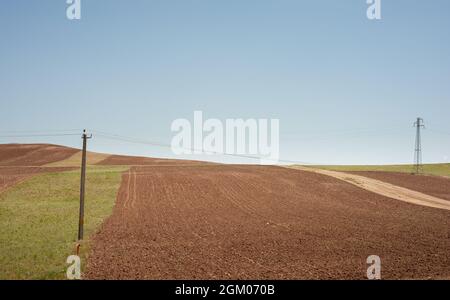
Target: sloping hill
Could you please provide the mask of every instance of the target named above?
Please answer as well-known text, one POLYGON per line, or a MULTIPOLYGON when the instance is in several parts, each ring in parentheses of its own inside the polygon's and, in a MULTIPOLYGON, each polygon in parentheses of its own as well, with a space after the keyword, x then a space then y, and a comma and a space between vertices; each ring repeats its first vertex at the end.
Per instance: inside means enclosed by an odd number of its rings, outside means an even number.
POLYGON ((0 193, 5 191, 11 187, 32 177, 38 174, 45 173, 60 172, 69 170, 73 170, 73 168, 53 167, 45 167, 48 165, 66 159, 80 151, 76 149, 60 146, 45 144, 0 144, 0 193))
MULTIPOLYGON (((57 172, 80 169, 81 165, 82 152, 78 149, 58 145, 46 144, 0 144, 0 192, 2 192, 18 183, 28 179, 37 174, 57 172)), ((149 166, 154 165, 167 166, 178 165, 176 166, 189 165, 212 165, 213 163, 185 160, 167 159, 143 157, 116 155, 97 153, 87 151, 87 166, 102 166, 106 167, 115 166, 141 166, 145 165, 149 166)))
MULTIPOLYGON (((414 166, 405 164, 406 165, 341 165, 324 165, 310 166, 318 169, 322 169, 335 171, 352 172, 370 172, 374 171, 381 172, 389 172, 406 173, 410 174, 414 171, 414 166)), ((438 163, 436 164, 423 164, 423 173, 429 175, 441 176, 450 177, 450 163, 438 163)))
MULTIPOLYGON (((93 234, 85 277, 100 279, 218 279, 363 279, 367 269, 366 259, 370 255, 380 255, 382 262, 382 278, 450 278, 449 227, 450 211, 406 203, 365 190, 345 181, 321 174, 272 166, 226 165, 190 161, 88 153, 86 204, 86 240, 93 234)), ((0 146, 0 278, 64 278, 65 259, 72 253, 76 241, 79 191, 80 150, 59 146, 43 144, 24 145, 10 144, 0 146), (2 184, 8 188, 1 191, 2 184)), ((86 258, 82 252, 83 267, 86 258)), ((442 189, 432 190, 441 193, 442 189)))
POLYGON ((0 144, 0 166, 42 166, 67 159, 79 151, 78 149, 61 146, 46 144, 0 144))
POLYGON ((111 155, 105 159, 96 163, 96 165, 103 165, 107 166, 116 165, 139 166, 151 166, 155 165, 164 166, 164 165, 168 166, 175 165, 179 166, 184 165, 213 165, 214 163, 198 161, 188 160, 171 159, 155 158, 146 157, 130 156, 115 155, 111 155))
MULTIPOLYGON (((64 146, 48 144, 0 144, 0 167, 4 166, 13 167, 80 167, 81 163, 81 150, 64 146)), ((169 159, 133 156, 115 155, 91 152, 87 151, 87 165, 112 166, 129 166, 152 165, 197 165, 201 164, 210 165, 214 163, 189 160, 169 159)))
POLYGON ((367 177, 379 180, 385 182, 417 191, 443 199, 450 200, 450 179, 442 176, 424 175, 413 175, 408 173, 392 172, 370 171, 360 171, 356 172, 350 172, 350 173, 367 177))

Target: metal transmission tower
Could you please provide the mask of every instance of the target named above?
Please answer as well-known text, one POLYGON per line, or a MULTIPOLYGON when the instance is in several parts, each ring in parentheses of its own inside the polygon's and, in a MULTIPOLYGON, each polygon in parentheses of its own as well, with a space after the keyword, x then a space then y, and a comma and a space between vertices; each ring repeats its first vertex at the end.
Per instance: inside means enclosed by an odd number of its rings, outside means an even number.
POLYGON ((418 117, 416 121, 413 126, 416 127, 415 151, 414 160, 414 173, 417 174, 423 172, 422 159, 421 135, 421 128, 424 128, 423 119, 419 117, 418 117))

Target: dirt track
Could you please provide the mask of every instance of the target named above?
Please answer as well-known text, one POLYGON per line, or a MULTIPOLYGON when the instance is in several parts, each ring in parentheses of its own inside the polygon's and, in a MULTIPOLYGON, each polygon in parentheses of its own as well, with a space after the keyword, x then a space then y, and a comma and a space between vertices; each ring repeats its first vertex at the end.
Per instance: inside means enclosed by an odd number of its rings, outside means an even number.
POLYGON ((406 173, 388 172, 369 172, 348 172, 350 173, 367 177, 383 181, 392 184, 413 190, 436 197, 450 201, 450 178, 441 177, 437 176, 421 175, 414 175, 406 173))
POLYGON ((374 194, 337 179, 324 175, 278 167, 216 165, 199 167, 134 167, 124 174, 116 205, 112 215, 94 238, 86 274, 86 278, 115 279, 290 279, 338 278, 363 279, 366 273, 366 257, 375 254, 382 258, 382 278, 450 278, 449 211, 413 205, 374 194))
POLYGON ((320 174, 336 178, 376 194, 398 200, 410 203, 435 208, 444 209, 450 211, 450 202, 444 199, 439 198, 410 189, 388 183, 389 182, 382 181, 364 176, 351 173, 334 171, 300 166, 294 166, 289 168, 320 174))

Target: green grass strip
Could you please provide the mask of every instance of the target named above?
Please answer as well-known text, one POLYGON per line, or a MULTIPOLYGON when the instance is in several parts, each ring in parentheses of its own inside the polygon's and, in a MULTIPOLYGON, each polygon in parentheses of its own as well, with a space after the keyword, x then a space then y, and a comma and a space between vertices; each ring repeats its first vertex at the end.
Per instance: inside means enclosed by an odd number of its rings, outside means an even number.
MULTIPOLYGON (((375 171, 398 172, 410 173, 414 170, 412 165, 377 165, 355 166, 335 166, 314 166, 318 168, 339 171, 375 171)), ((423 167, 423 172, 424 174, 450 177, 450 164, 424 164, 423 167)))
MULTIPOLYGON (((80 171, 75 171, 56 173, 40 174, 14 187, 0 195, 0 279, 65 279, 66 266, 66 259, 69 255, 74 254, 74 247, 77 238, 78 222, 80 171)), ((121 180, 121 174, 128 167, 89 167, 86 180, 85 227, 85 237, 86 241, 96 231, 104 220, 111 214, 121 180)), ((87 251, 88 242, 83 246, 82 257, 82 268, 87 251)))

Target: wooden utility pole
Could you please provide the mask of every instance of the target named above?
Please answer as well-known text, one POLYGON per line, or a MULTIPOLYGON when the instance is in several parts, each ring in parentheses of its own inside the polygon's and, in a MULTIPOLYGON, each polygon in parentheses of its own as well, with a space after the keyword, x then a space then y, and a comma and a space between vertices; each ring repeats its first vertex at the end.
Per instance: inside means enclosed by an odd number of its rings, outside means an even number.
POLYGON ((87 139, 91 139, 92 135, 88 137, 86 133, 86 130, 83 130, 83 136, 82 134, 83 143, 82 156, 81 173, 80 194, 80 203, 79 218, 78 239, 80 242, 83 238, 84 222, 84 211, 85 189, 86 167, 87 139))

